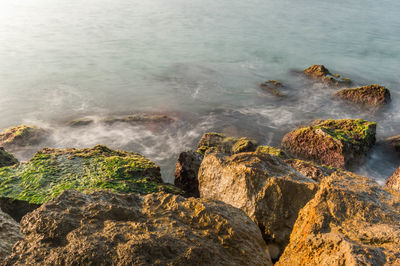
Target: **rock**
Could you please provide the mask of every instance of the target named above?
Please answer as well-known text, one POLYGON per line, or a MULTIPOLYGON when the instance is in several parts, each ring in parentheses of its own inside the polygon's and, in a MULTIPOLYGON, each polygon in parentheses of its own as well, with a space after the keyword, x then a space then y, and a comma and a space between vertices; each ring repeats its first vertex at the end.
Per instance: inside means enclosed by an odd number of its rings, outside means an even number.
POLYGON ((386 181, 386 186, 389 188, 397 190, 400 190, 400 166, 391 177, 389 177, 386 181))
POLYGON ((201 163, 203 159, 203 155, 197 152, 193 151, 181 152, 178 157, 178 161, 176 165, 175 176, 174 184, 185 192, 184 196, 189 197, 198 197, 200 196, 198 188, 198 171, 201 163))
POLYGON ((297 218, 298 211, 314 196, 318 186, 316 182, 301 175, 287 164, 281 158, 266 153, 252 152, 235 154, 229 157, 223 154, 209 152, 205 155, 198 174, 200 197, 202 198, 219 200, 241 209, 259 226, 263 234, 264 239, 270 248, 270 252, 273 259, 277 258, 288 243, 292 227, 297 218))
POLYGON ((282 83, 278 81, 274 80, 271 80, 264 82, 260 84, 260 88, 264 91, 271 93, 276 96, 280 97, 284 97, 285 95, 280 92, 279 88, 283 87, 282 83))
POLYGON ((15 243, 23 238, 22 234, 20 230, 19 224, 12 219, 9 215, 5 213, 0 210, 0 263, 9 255, 10 255, 13 247, 15 243))
POLYGON ((285 159, 289 158, 287 154, 282 151, 281 149, 269 146, 258 146, 256 150, 257 153, 263 153, 280 157, 280 158, 285 159))
POLYGON ((315 80, 325 84, 329 86, 337 86, 335 87, 346 86, 352 84, 352 82, 350 79, 341 77, 338 74, 334 75, 329 72, 329 70, 322 65, 313 65, 303 71, 304 74, 308 77, 315 80))
POLYGON ((336 93, 335 96, 348 101, 365 105, 372 106, 379 106, 388 104, 391 100, 390 91, 386 88, 377 84, 370 85, 361 87, 347 89, 343 89, 336 93))
POLYGON ((186 199, 180 196, 163 193, 158 193, 142 196, 131 194, 122 194, 118 195, 107 192, 96 192, 90 195, 69 190, 64 192, 58 198, 45 204, 22 219, 21 224, 24 240, 17 243, 11 256, 5 261, 5 265, 58 265, 62 264, 67 265, 272 265, 267 249, 258 228, 242 211, 221 202, 190 198, 186 199))
POLYGON ((123 116, 119 116, 109 117, 102 120, 100 121, 108 125, 111 125, 117 123, 126 123, 130 124, 147 123, 169 123, 175 120, 171 118, 166 115, 150 114, 133 114, 131 115, 123 116))
POLYGON ((309 161, 307 161, 296 159, 288 159, 284 161, 286 163, 299 172, 303 175, 316 181, 321 181, 321 179, 331 175, 332 173, 336 171, 335 169, 327 167, 328 166, 321 166, 309 161))
POLYGON ((366 121, 361 119, 353 120, 349 119, 333 120, 329 120, 316 120, 309 126, 299 128, 286 134, 283 139, 281 145, 282 149, 290 155, 295 157, 338 168, 347 168, 353 165, 361 163, 368 151, 375 145, 376 123, 366 121))
POLYGON ((20 146, 28 146, 37 145, 48 137, 49 132, 43 129, 32 126, 21 125, 19 126, 9 128, 4 131, 0 133, 0 146, 10 149, 20 146))
POLYGON ((84 117, 85 118, 80 118, 73 120, 69 122, 68 121, 68 126, 73 127, 80 127, 90 125, 94 123, 95 122, 94 120, 90 118, 84 117))
POLYGON ((30 202, 30 203, 41 204, 57 196, 65 189, 75 189, 80 191, 95 190, 110 190, 115 192, 138 193, 150 193, 162 190, 175 193, 180 193, 180 190, 173 186, 168 184, 163 184, 160 173, 160 168, 155 164, 140 154, 128 152, 112 150, 102 145, 98 145, 89 149, 45 149, 36 153, 34 157, 26 163, 22 163, 17 166, 0 168, 0 196, 30 202))
POLYGON ((398 136, 393 136, 386 139, 385 138, 385 142, 395 149, 398 152, 400 152, 400 135, 396 135, 398 136))
POLYGON ((335 172, 332 176, 322 180, 319 190, 315 196, 300 212, 292 232, 289 243, 280 259, 276 265, 400 265, 400 193, 392 192, 386 190, 371 179, 346 172, 335 172))
POLYGON ((255 151, 257 146, 256 145, 256 141, 243 137, 241 138, 229 137, 224 134, 218 133, 205 133, 199 141, 198 146, 197 152, 204 154, 208 151, 213 150, 229 154, 234 154, 244 152, 255 151))
POLYGON ((19 223, 23 216, 30 212, 31 212, 41 206, 38 204, 34 204, 27 202, 4 197, 0 197, 0 209, 4 212, 11 216, 15 221, 19 223))
POLYGON ((11 154, 6 151, 5 150, 3 147, 0 147, 0 167, 8 166, 13 165, 18 163, 18 160, 11 154))

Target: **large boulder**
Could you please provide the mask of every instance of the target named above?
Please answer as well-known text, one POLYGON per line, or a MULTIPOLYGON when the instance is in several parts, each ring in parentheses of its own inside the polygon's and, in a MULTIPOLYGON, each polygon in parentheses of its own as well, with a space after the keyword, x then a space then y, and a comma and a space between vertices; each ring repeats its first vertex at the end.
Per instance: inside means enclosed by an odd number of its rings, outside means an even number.
POLYGON ((397 190, 400 190, 400 166, 393 174, 393 175, 386 180, 386 186, 389 188, 397 190))
POLYGON ((195 151, 187 151, 179 153, 177 164, 176 164, 174 184, 176 186, 184 191, 186 197, 198 197, 200 196, 198 188, 198 172, 201 163, 203 159, 203 155, 195 151))
POLYGON ((375 143, 376 123, 359 119, 355 120, 350 119, 330 120, 316 120, 309 126, 301 127, 286 134, 283 139, 281 145, 282 149, 290 155, 303 159, 313 161, 319 164, 325 164, 329 166, 340 168, 347 168, 353 165, 361 163, 375 143))
POLYGON ((7 129, 0 133, 0 145, 8 149, 13 149, 17 147, 30 146, 37 145, 48 137, 49 132, 43 129, 39 128, 35 126, 20 125, 20 126, 11 127, 7 129))
POLYGON ((277 265, 385 265, 400 265, 400 194, 386 190, 371 179, 350 173, 337 172, 322 180, 319 190, 315 196, 300 212, 292 232, 289 244, 286 248, 277 265))
POLYGON ((0 210, 0 264, 7 256, 11 254, 12 248, 17 241, 22 240, 23 237, 18 223, 12 219, 9 215, 5 213, 0 210))
POLYGON ((64 189, 75 189, 80 191, 93 190, 110 190, 116 192, 149 193, 156 192, 161 190, 170 192, 179 193, 178 189, 172 185, 164 184, 162 181, 159 167, 151 161, 139 154, 135 153, 112 150, 102 145, 98 145, 88 149, 44 149, 36 153, 32 159, 25 163, 21 163, 17 166, 13 166, 0 168, 0 196, 30 202, 30 203, 41 204, 59 195, 64 189))
POLYGON ((323 65, 312 65, 303 71, 304 74, 308 77, 312 79, 322 83, 329 86, 333 86, 337 87, 346 86, 350 85, 352 82, 350 79, 346 78, 342 78, 340 75, 336 74, 335 75, 331 74, 329 70, 323 65))
POLYGON ((0 167, 8 166, 13 165, 18 163, 18 161, 13 155, 9 153, 2 147, 0 147, 0 167))
POLYGON ((380 106, 385 105, 389 103, 391 99, 390 92, 386 87, 376 84, 372 84, 374 85, 369 85, 355 88, 343 89, 335 94, 337 97, 351 102, 369 106, 380 106))
POLYGON ((260 227, 264 238, 270 249, 272 258, 277 259, 288 242, 292 227, 297 218, 298 212, 308 201, 312 199, 319 185, 310 178, 304 177, 283 161, 281 157, 259 152, 249 152, 236 154, 229 156, 219 153, 207 153, 201 165, 198 176, 199 182, 200 198, 220 200, 243 210, 260 227))
POLYGON ((142 196, 131 194, 122 194, 118 195, 107 192, 97 192, 89 195, 69 190, 57 198, 45 204, 22 219, 21 224, 24 240, 17 243, 10 257, 5 261, 5 265, 172 265, 272 265, 266 246, 257 227, 242 211, 221 202, 191 198, 187 199, 177 195, 158 193, 142 196))

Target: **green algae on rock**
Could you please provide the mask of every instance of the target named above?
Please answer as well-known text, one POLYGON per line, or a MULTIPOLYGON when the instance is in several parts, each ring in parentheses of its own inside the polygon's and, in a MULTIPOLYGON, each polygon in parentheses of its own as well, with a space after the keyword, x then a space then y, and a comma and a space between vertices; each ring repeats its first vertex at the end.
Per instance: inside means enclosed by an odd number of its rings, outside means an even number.
POLYGON ((343 86, 347 86, 351 84, 352 82, 350 79, 346 78, 342 78, 340 75, 336 74, 335 75, 331 74, 329 70, 323 65, 313 65, 308 68, 303 71, 303 72, 306 76, 323 83, 329 86, 334 86, 338 87, 343 86))
POLYGON ((197 152, 204 155, 208 151, 214 150, 220 152, 230 154, 234 154, 244 152, 254 151, 256 148, 256 141, 243 137, 241 138, 229 137, 224 134, 220 133, 210 132, 212 133, 205 133, 199 141, 198 146, 197 152))
POLYGON ((75 189, 79 191, 94 190, 109 190, 114 192, 129 193, 138 193, 143 194, 156 192, 161 190, 174 193, 178 193, 181 191, 172 185, 162 183, 159 167, 143 156, 139 154, 128 152, 112 150, 102 145, 98 145, 89 149, 44 149, 36 154, 32 159, 25 163, 21 163, 15 166, 5 167, 0 169, 0 196, 27 201, 31 203, 41 204, 59 195, 63 191, 67 189, 75 189))
POLYGON ((23 146, 37 145, 42 141, 48 136, 48 132, 46 130, 39 128, 35 126, 20 125, 20 126, 11 127, 0 133, 0 146, 8 147, 23 146))
POLYGON ((372 84, 374 85, 370 85, 354 88, 350 88, 341 90, 334 95, 348 101, 365 105, 374 106, 379 106, 384 105, 389 103, 391 99, 390 91, 386 87, 376 84, 372 84))
POLYGON ((282 151, 281 149, 270 146, 258 146, 256 150, 257 153, 261 153, 268 154, 280 157, 284 159, 289 158, 287 154, 282 151))
POLYGON ((18 163, 18 161, 13 155, 9 153, 2 147, 0 147, 0 167, 8 166, 13 165, 18 163))
POLYGON ((299 128, 286 134, 283 139, 281 145, 283 150, 289 154, 295 157, 307 160, 311 160, 317 163, 340 168, 346 168, 354 164, 360 163, 367 153, 375 143, 376 123, 358 119, 347 119, 331 120, 316 120, 309 126, 299 128))

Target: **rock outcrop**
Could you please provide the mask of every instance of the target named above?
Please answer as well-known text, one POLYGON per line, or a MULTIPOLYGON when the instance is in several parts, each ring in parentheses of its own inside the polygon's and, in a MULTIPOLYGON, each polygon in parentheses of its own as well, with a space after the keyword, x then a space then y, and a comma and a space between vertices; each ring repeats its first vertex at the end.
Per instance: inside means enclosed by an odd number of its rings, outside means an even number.
POLYGON ((17 241, 22 240, 23 237, 18 223, 12 219, 9 215, 5 213, 0 210, 0 265, 2 262, 7 256, 11 254, 12 248, 17 241))
POLYGON ((8 149, 12 149, 16 147, 37 145, 48 137, 49 132, 43 129, 33 126, 22 125, 18 126, 9 128, 4 131, 0 133, 0 145, 8 149))
POLYGON ((272 94, 278 97, 284 97, 285 95, 280 92, 282 91, 278 90, 283 87, 283 84, 281 82, 274 80, 269 80, 260 84, 260 87, 262 90, 272 94))
POLYGON ((400 166, 393 174, 393 175, 389 177, 386 181, 386 186, 389 188, 393 189, 398 190, 400 191, 400 166))
POLYGON ((24 240, 17 243, 11 255, 5 260, 5 265, 70 265, 272 265, 266 246, 257 227, 242 211, 221 202, 191 198, 187 199, 180 196, 163 193, 150 194, 142 197, 134 194, 113 194, 109 192, 96 192, 90 195, 68 190, 57 198, 45 204, 22 219, 21 224, 24 240))
POLYGON ((400 194, 386 190, 377 184, 371 179, 350 173, 336 173, 329 177, 322 180, 319 190, 315 196, 300 212, 292 232, 289 244, 276 265, 381 265, 400 265, 400 194))
POLYGON ((353 165, 358 164, 364 159, 368 151, 375 145, 376 123, 366 121, 359 119, 355 120, 347 119, 340 120, 316 120, 309 126, 299 128, 286 134, 283 139, 281 145, 282 149, 287 153, 295 157, 316 162, 317 163, 339 168, 347 168, 353 165))
POLYGON ((355 88, 343 89, 336 93, 335 96, 348 101, 368 106, 380 106, 385 105, 389 103, 391 99, 390 91, 386 87, 376 84, 372 84, 374 85, 369 85, 355 88))
POLYGON ((323 65, 313 65, 303 71, 304 74, 308 77, 312 79, 327 85, 330 86, 340 87, 341 86, 347 86, 351 84, 352 82, 350 79, 346 78, 342 78, 340 75, 336 74, 335 75, 331 74, 329 70, 323 65))
POLYGON ((176 165, 175 176, 174 182, 175 186, 183 190, 184 192, 184 196, 189 197, 200 197, 198 186, 198 172, 201 163, 203 159, 203 155, 195 151, 188 151, 180 153, 178 157, 178 161, 176 165))
POLYGON ((0 147, 0 167, 8 166, 13 165, 18 163, 18 161, 13 155, 9 153, 2 147, 0 147))
POLYGON ((161 190, 178 194, 180 190, 173 186, 168 184, 163 184, 160 172, 160 168, 155 164, 140 154, 128 152, 112 150, 102 145, 98 145, 89 149, 44 149, 36 153, 32 159, 25 163, 21 163, 17 166, 13 166, 0 168, 0 196, 30 202, 30 203, 41 204, 57 196, 65 189, 75 189, 80 191, 93 190, 110 190, 116 192, 149 193, 156 192, 161 190))
POLYGON ((253 152, 241 153, 230 156, 223 154, 209 152, 205 157, 200 167, 198 178, 201 198, 220 200, 243 210, 260 227, 264 238, 270 249, 271 257, 277 259, 288 242, 292 227, 297 218, 298 212, 307 202, 313 198, 318 186, 316 182, 301 175, 286 163, 278 156, 271 155, 267 153, 253 152))

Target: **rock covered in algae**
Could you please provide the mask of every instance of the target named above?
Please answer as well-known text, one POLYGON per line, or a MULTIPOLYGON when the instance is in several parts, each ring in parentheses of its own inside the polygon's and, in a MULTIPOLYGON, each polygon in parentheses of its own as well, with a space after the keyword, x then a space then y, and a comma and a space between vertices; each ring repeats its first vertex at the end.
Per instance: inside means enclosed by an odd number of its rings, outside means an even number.
POLYGON ((313 161, 319 164, 323 164, 339 168, 346 168, 354 164, 360 163, 365 157, 368 151, 375 145, 376 123, 358 119, 354 120, 350 119, 330 120, 316 120, 309 126, 301 127, 286 134, 283 139, 281 145, 282 149, 290 155, 307 160, 313 161))
POLYGON ((104 189, 119 192, 149 193, 164 190, 172 192, 178 192, 178 189, 171 185, 163 184, 158 166, 140 154, 128 152, 112 150, 102 145, 98 145, 88 149, 44 149, 36 153, 32 159, 25 163, 21 163, 16 166, 5 167, 0 169, 0 196, 15 199, 27 201, 31 203, 41 204, 57 196, 65 189, 76 189, 80 191, 104 189))
POLYGON ((395 191, 388 191, 369 178, 363 177, 347 172, 337 172, 322 180, 319 190, 314 197, 300 212, 292 232, 289 244, 286 248, 277 265, 357 265, 400 265, 400 194, 395 191))
POLYGON ((7 214, 0 210, 0 264, 2 263, 7 256, 11 254, 12 248, 17 241, 22 240, 23 237, 21 232, 19 224, 15 221, 7 214))
POLYGON ((400 167, 399 167, 392 176, 389 177, 386 181, 386 186, 392 189, 399 190, 400 192, 400 167))
POLYGON ((0 147, 0 167, 13 165, 18 163, 18 161, 13 155, 9 153, 2 147, 0 147))
POLYGON ((371 106, 379 106, 384 105, 389 103, 391 99, 390 92, 386 87, 376 84, 372 84, 374 85, 369 85, 355 88, 343 89, 336 93, 335 95, 340 98, 354 103, 371 106))
POLYGON ((256 141, 250 139, 246 137, 238 138, 226 136, 225 134, 212 132, 210 133, 205 133, 200 140, 198 144, 198 153, 204 154, 208 151, 212 150, 224 153, 230 154, 234 154, 244 152, 255 151, 256 147, 256 141))
POLYGON ((336 74, 335 75, 331 74, 329 70, 323 65, 313 65, 308 68, 303 71, 303 72, 307 77, 325 84, 329 86, 334 86, 338 87, 343 86, 347 86, 351 84, 352 82, 350 79, 346 78, 342 78, 340 75, 336 74))
POLYGON ((312 199, 317 189, 318 185, 315 181, 300 174, 286 163, 278 156, 257 152, 240 153, 229 156, 225 154, 208 152, 205 157, 200 167, 198 178, 199 182, 200 197, 205 198, 219 200, 241 209, 259 226, 270 249, 272 258, 276 259, 288 243, 292 227, 297 217, 298 212, 308 201, 312 199))
POLYGON ((11 127, 0 133, 0 146, 4 146, 6 148, 14 148, 20 146, 28 146, 37 145, 48 137, 49 132, 43 129, 39 128, 35 126, 19 125, 21 126, 11 127))
POLYGON ((185 196, 190 197, 198 197, 200 196, 198 188, 198 172, 201 163, 203 159, 203 155, 195 151, 186 151, 179 154, 174 175, 175 176, 174 183, 177 187, 181 189, 185 192, 185 196))
POLYGON ((92 194, 83 194, 69 189, 55 199, 45 204, 22 219, 21 224, 24 240, 17 243, 10 257, 5 261, 5 265, 23 265, 28 263, 32 265, 191 265, 272 265, 268 251, 258 228, 242 211, 222 202, 191 198, 186 199, 180 196, 164 193, 157 193, 141 196, 130 194, 115 194, 108 192, 96 192, 92 194))

